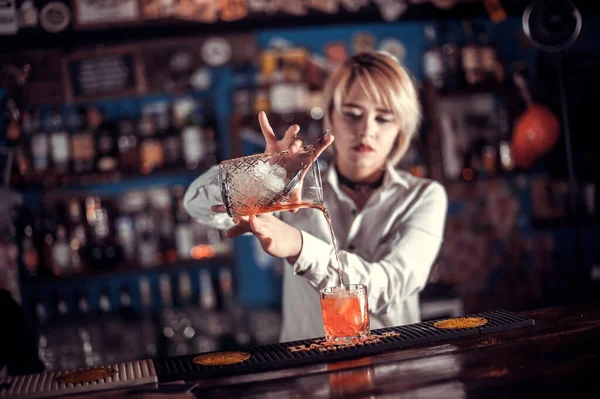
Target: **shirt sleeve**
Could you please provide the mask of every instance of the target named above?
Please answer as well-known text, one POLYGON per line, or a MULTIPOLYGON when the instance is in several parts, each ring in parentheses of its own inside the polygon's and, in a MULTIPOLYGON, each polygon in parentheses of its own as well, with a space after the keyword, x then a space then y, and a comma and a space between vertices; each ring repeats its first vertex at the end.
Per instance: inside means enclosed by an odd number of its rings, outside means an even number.
MULTIPOLYGON (((433 181, 424 189, 419 202, 408 218, 397 224, 391 233, 379 244, 385 246, 386 250, 379 260, 370 262, 358 255, 343 250, 338 253, 343 267, 345 281, 367 285, 369 310, 374 315, 385 314, 390 309, 396 308, 406 298, 420 291, 425 287, 432 266, 439 252, 443 239, 448 203, 447 195, 443 185, 433 181)), ((316 290, 339 284, 333 245, 327 243, 302 230, 303 245, 300 255, 292 267, 295 274, 304 276, 316 290)))
MULTIPOLYGON (((186 210, 194 220, 201 224, 214 228, 222 230, 227 230, 231 228, 235 225, 232 219, 227 213, 213 212, 210 206, 223 204, 221 193, 218 180, 219 166, 215 165, 208 170, 193 181, 188 188, 184 196, 184 206, 186 210)), ((271 212, 272 215, 279 218, 282 212, 271 212)), ((244 235, 249 235, 249 232, 244 235)))
POLYGON ((218 181, 219 166, 213 166, 193 181, 188 188, 184 196, 184 206, 186 210, 194 220, 204 225, 217 229, 226 230, 234 226, 232 219, 225 213, 218 213, 211 210, 211 206, 216 205, 223 204, 218 181))

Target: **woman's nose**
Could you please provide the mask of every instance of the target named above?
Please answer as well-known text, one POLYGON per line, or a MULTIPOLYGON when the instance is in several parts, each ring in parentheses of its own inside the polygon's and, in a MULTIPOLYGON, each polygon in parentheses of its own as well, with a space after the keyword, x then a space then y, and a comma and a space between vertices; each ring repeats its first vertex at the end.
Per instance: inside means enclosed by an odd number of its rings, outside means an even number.
POLYGON ((371 118, 365 117, 364 119, 363 117, 363 122, 360 131, 360 136, 361 138, 370 137, 374 137, 376 133, 377 129, 377 126, 375 120, 371 118))

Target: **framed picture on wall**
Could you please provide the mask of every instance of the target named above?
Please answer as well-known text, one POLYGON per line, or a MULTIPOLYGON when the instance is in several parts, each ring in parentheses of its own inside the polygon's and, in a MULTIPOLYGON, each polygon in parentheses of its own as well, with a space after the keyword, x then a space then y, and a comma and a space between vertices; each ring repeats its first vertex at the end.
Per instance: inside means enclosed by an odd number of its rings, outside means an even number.
POLYGON ((85 102, 101 98, 140 95, 146 92, 146 83, 142 58, 138 46, 130 45, 102 49, 76 52, 64 58, 62 64, 62 69, 66 101, 70 103, 85 102))

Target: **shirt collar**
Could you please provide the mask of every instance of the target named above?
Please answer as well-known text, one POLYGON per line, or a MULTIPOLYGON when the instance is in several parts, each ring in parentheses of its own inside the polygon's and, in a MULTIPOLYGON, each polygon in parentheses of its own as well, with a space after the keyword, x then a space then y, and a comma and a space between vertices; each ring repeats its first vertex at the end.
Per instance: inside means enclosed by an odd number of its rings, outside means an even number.
MULTIPOLYGON (((409 186, 407 181, 405 177, 394 167, 390 163, 386 163, 386 170, 383 182, 383 187, 392 186, 390 185, 398 184, 406 188, 409 186)), ((330 162, 327 167, 326 176, 325 180, 333 187, 337 188, 339 187, 339 183, 333 162, 330 162)))

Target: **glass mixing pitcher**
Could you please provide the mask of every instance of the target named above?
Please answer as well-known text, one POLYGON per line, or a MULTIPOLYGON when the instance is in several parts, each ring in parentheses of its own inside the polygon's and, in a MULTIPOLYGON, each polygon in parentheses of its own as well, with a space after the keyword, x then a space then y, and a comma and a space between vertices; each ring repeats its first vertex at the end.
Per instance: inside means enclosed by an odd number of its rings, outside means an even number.
POLYGON ((323 194, 320 171, 314 146, 310 145, 301 147, 294 155, 287 150, 269 154, 259 154, 237 158, 221 162, 219 166, 219 184, 224 205, 230 218, 278 211, 302 208, 322 208, 323 200, 323 194))

